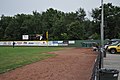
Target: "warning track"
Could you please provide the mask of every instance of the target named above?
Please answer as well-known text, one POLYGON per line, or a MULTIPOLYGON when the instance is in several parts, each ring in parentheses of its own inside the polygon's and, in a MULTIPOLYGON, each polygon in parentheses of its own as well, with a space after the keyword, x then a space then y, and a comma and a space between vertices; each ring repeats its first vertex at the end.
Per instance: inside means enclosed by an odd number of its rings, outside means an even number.
POLYGON ((55 57, 44 60, 31 64, 24 66, 3 74, 0 74, 0 80, 90 80, 92 72, 92 70, 94 63, 95 60, 97 55, 96 53, 91 50, 93 49, 83 48, 68 48, 70 49, 60 50, 62 51, 49 52, 49 54, 57 54, 57 56, 55 57))

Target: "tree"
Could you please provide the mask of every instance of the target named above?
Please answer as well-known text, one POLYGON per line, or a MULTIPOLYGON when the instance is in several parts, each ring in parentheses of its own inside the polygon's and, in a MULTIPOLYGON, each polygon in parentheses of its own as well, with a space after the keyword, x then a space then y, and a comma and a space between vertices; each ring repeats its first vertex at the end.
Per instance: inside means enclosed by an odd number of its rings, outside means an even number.
POLYGON ((21 40, 20 30, 19 23, 15 20, 17 19, 13 19, 13 21, 12 19, 8 26, 5 30, 5 39, 8 40, 21 40))
POLYGON ((85 9, 79 8, 77 12, 76 10, 77 18, 79 21, 84 21, 85 20, 86 12, 83 10, 85 9))
POLYGON ((3 40, 4 40, 5 36, 5 31, 9 24, 12 19, 12 17, 2 15, 1 17, 0 24, 0 39, 3 40))
MULTIPOLYGON (((119 34, 119 30, 120 30, 119 26, 120 20, 120 7, 116 6, 113 6, 112 3, 107 3, 109 4, 104 4, 104 20, 105 24, 104 22, 105 28, 105 39, 119 38, 120 36, 118 36, 119 34)), ((92 16, 95 23, 98 23, 95 28, 96 28, 100 27, 101 19, 101 5, 100 8, 96 8, 93 10, 92 11, 92 16)), ((99 34, 100 36, 100 33, 99 34)))
POLYGON ((83 39, 84 33, 84 26, 79 23, 81 22, 78 21, 74 21, 76 22, 72 22, 72 23, 68 25, 68 36, 71 41, 72 39, 75 40, 83 39))

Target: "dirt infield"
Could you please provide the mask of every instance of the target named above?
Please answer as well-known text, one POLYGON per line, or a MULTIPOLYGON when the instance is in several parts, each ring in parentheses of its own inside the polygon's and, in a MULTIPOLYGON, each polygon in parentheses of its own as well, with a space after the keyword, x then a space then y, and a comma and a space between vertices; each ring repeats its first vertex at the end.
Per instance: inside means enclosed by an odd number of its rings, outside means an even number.
POLYGON ((55 57, 44 60, 28 65, 24 66, 25 67, 18 68, 9 72, 2 74, 0 74, 0 80, 90 80, 91 75, 93 66, 94 64, 95 59, 97 55, 96 53, 91 50, 93 49, 77 48, 70 48, 65 50, 53 52, 49 52, 51 55, 51 53, 53 54, 57 54, 57 56, 55 57))

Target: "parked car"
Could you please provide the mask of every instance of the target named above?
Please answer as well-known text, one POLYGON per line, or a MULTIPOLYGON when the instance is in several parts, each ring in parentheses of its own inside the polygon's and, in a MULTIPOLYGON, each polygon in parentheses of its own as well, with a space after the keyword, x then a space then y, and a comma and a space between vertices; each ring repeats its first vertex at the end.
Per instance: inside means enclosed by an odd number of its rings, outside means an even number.
POLYGON ((119 42, 120 44, 120 39, 111 39, 111 40, 107 42, 104 46, 104 49, 107 50, 108 46, 117 45, 119 42))
POLYGON ((112 54, 114 54, 120 52, 120 41, 119 43, 113 44, 108 46, 107 51, 111 53, 112 54))

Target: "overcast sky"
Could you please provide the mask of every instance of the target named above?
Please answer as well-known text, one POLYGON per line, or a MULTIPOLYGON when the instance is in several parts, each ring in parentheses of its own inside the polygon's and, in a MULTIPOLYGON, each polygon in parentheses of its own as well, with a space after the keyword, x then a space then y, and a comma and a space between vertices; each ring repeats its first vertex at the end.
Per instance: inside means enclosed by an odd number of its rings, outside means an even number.
MULTIPOLYGON (((21 13, 28 14, 32 14, 32 10, 33 11, 37 10, 39 12, 46 11, 46 9, 51 8, 52 8, 65 12, 74 12, 79 9, 77 8, 84 8, 84 9, 88 15, 88 12, 91 12, 91 8, 92 9, 99 7, 101 4, 101 0, 0 0, 0 17, 3 14, 7 16, 10 16, 15 15, 19 13, 20 15, 21 13)), ((120 0, 104 0, 104 3, 111 3, 116 6, 120 6, 120 0)))

